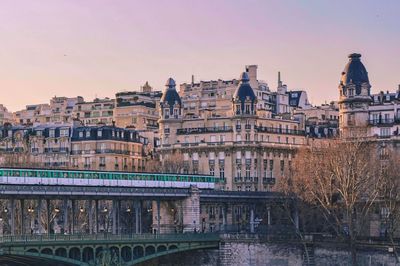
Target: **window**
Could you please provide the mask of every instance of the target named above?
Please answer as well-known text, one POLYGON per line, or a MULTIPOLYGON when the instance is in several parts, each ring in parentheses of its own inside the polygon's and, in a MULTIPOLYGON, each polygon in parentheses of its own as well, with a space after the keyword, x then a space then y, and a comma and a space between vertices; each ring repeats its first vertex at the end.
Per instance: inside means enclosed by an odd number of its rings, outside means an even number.
POLYGON ((98 130, 97 132, 97 136, 100 137, 102 137, 102 130, 98 130))
POLYGON ((50 129, 49 132, 49 136, 50 138, 54 138, 55 136, 55 130, 54 129, 50 129))
POLYGON ((219 171, 219 176, 220 178, 224 178, 225 177, 224 172, 224 167, 222 166, 220 166, 219 171))
POLYGON ((90 138, 90 130, 89 130, 87 131, 86 132, 86 138, 90 138))
POLYGON ((210 167, 210 175, 214 176, 215 175, 215 171, 214 167, 210 167))
POLYGON ((69 133, 69 129, 60 129, 60 137, 68 137, 69 133))
POLYGON ((390 133, 390 128, 381 128, 380 131, 380 136, 385 137, 386 137, 390 136, 391 132, 390 133))
POLYGON ((79 138, 83 138, 83 132, 81 130, 79 133, 79 138))

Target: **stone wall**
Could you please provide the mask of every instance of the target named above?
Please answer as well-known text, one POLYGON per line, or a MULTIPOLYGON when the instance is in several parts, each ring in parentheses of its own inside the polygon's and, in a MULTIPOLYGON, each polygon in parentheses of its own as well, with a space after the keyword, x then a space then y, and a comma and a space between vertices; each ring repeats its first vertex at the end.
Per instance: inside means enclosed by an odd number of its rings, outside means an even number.
MULTIPOLYGON (((219 250, 215 249, 193 251, 165 256, 142 264, 148 266, 184 266, 188 265, 195 266, 297 266, 303 266, 303 246, 291 243, 273 243, 261 242, 255 239, 251 241, 248 239, 241 240, 238 239, 234 240, 226 240, 220 243, 219 250)), ((335 247, 331 245, 329 246, 317 246, 314 250, 314 261, 316 266, 350 266, 351 257, 348 251, 345 247, 335 247)), ((395 257, 385 249, 379 250, 364 250, 358 252, 358 264, 364 266, 397 266, 395 257)))

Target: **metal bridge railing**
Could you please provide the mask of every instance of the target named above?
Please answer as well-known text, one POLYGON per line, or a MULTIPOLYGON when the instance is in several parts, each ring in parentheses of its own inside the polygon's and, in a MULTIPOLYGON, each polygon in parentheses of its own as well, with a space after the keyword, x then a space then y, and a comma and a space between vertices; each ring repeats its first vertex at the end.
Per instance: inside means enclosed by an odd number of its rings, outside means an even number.
POLYGON ((88 235, 84 234, 66 235, 59 234, 45 235, 47 234, 39 235, 27 235, 5 236, 0 237, 0 243, 18 243, 41 242, 58 242, 81 241, 144 241, 148 242, 155 241, 165 241, 188 242, 215 241, 219 241, 219 235, 211 233, 185 233, 183 234, 136 234, 124 235, 102 234, 98 234, 88 235))

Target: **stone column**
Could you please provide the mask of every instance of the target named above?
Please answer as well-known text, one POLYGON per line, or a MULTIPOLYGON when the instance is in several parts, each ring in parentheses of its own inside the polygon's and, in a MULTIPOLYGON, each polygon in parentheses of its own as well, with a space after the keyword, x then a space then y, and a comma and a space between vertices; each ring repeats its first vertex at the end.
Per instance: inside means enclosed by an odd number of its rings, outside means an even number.
POLYGON ((192 186, 191 185, 189 194, 190 193, 189 197, 185 198, 183 201, 183 232, 199 232, 200 226, 200 191, 196 186, 192 186))
POLYGON ((268 217, 267 223, 269 227, 271 224, 272 219, 271 218, 271 207, 269 206, 267 206, 267 219, 268 217))

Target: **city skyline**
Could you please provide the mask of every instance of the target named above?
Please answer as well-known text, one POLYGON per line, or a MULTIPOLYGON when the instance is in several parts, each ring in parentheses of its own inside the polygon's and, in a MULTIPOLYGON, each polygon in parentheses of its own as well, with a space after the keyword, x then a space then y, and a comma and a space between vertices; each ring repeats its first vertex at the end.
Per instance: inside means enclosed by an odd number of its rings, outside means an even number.
POLYGON ((235 1, 228 5, 225 1, 194 3, 187 3, 183 1, 153 2, 135 2, 121 1, 111 7, 106 1, 90 1, 83 3, 76 1, 45 1, 47 5, 24 1, 3 2, 0 12, 0 30, 3 36, 0 71, 2 75, 0 86, 2 92, 10 92, 0 101, 11 111, 17 111, 29 104, 47 103, 54 95, 71 97, 79 95, 88 100, 98 97, 113 97, 117 91, 136 90, 147 81, 157 89, 164 89, 164 83, 170 75, 179 83, 190 82, 192 73, 196 80, 238 79, 245 65, 255 64, 259 65, 259 77, 267 81, 271 89, 276 89, 277 72, 281 70, 283 82, 291 89, 305 89, 308 93, 310 101, 315 104, 338 99, 338 83, 348 54, 358 52, 363 55, 362 60, 368 69, 373 92, 384 90, 394 91, 397 87, 400 65, 398 49, 400 38, 396 33, 399 23, 396 17, 396 8, 400 5, 395 1, 386 1, 384 6, 374 1, 335 1, 321 1, 313 3, 302 1, 235 1))

